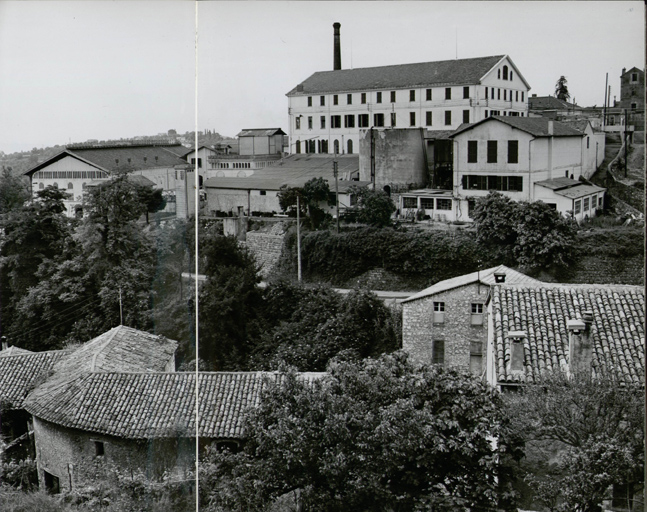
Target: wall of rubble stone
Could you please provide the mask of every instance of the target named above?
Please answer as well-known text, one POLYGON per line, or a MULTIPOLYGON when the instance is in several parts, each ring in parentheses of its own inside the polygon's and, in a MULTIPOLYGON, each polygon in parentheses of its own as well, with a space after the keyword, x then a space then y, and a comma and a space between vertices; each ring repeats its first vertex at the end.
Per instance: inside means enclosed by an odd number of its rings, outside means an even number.
POLYGON ((282 253, 287 225, 286 223, 281 222, 253 231, 248 231, 246 235, 246 241, 241 243, 253 254, 257 262, 261 267, 260 274, 265 279, 273 270, 279 261, 282 253))

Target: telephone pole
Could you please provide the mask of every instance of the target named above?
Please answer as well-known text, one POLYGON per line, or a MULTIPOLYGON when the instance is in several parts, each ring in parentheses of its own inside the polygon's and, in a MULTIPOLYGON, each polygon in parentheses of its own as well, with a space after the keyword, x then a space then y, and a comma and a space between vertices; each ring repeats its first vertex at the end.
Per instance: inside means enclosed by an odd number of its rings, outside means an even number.
POLYGON ((338 170, 337 153, 335 153, 333 164, 333 172, 335 180, 335 185, 336 219, 336 231, 338 235, 340 228, 339 212, 338 181, 338 170))

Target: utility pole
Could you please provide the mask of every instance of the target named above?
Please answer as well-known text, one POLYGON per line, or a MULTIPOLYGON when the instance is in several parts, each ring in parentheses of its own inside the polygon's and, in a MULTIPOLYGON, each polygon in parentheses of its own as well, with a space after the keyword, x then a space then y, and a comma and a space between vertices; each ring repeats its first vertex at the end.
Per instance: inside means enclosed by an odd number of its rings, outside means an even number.
POLYGON ((374 140, 373 127, 370 127, 370 165, 371 179, 373 190, 374 192, 376 187, 375 180, 375 144, 374 140))
POLYGON ((300 197, 297 192, 297 254, 298 276, 298 281, 301 282, 302 278, 301 261, 301 257, 300 234, 300 197))
POLYGON ((333 172, 335 180, 336 215, 336 231, 339 235, 340 226, 339 213, 338 180, 338 168, 337 155, 335 152, 335 157, 333 163, 333 172))
POLYGON ((605 96, 603 114, 603 131, 606 124, 606 118, 607 98, 608 78, 608 71, 606 74, 605 92, 605 96))
POLYGON ((122 291, 120 287, 119 290, 119 297, 120 315, 120 325, 123 325, 123 316, 122 297, 122 291))
POLYGON ((624 175, 626 179, 627 177, 627 162, 628 154, 627 127, 627 110, 625 107, 624 112, 624 151, 625 155, 624 162, 624 175))

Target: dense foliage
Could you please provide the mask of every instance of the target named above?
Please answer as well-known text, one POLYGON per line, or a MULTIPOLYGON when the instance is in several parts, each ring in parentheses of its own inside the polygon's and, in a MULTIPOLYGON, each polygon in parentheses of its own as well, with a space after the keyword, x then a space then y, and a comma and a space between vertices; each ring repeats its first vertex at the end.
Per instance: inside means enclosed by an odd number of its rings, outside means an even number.
POLYGON ((603 499, 609 499, 611 484, 640 491, 644 471, 644 395, 639 386, 623 383, 606 376, 593 377, 589 374, 575 374, 569 379, 562 372, 547 376, 539 383, 526 385, 520 393, 506 395, 505 402, 509 425, 508 434, 525 444, 526 458, 520 466, 520 474, 525 469, 531 497, 551 510, 559 511, 574 510, 582 512, 595 511, 603 499))
POLYGON ((490 192, 487 196, 478 199, 472 215, 477 233, 477 242, 492 252, 492 259, 498 259, 503 263, 528 269, 547 268, 563 268, 573 262, 575 257, 575 241, 577 226, 574 221, 565 217, 544 202, 516 202, 498 192, 490 192))
POLYGON ((264 393, 259 407, 250 411, 245 424, 246 442, 241 453, 213 451, 201 464, 201 486, 207 511, 268 510, 271 502, 280 497, 291 499, 305 511, 390 511, 488 509, 495 504, 496 472, 496 454, 490 438, 499 428, 499 404, 495 392, 470 376, 436 367, 414 368, 400 352, 376 360, 367 359, 358 363, 334 362, 329 367, 329 373, 311 382, 291 373, 264 393))
POLYGON ((352 209, 348 208, 348 213, 352 213, 357 221, 371 226, 382 227, 389 226, 392 222, 391 216, 396 211, 396 207, 394 203, 386 192, 379 190, 375 190, 365 187, 353 187, 349 191, 356 200, 356 205, 352 209))
POLYGON ((296 216, 297 210, 297 202, 299 205, 299 214, 303 220, 305 225, 313 229, 317 229, 330 220, 331 216, 320 206, 323 204, 335 204, 330 202, 330 190, 328 182, 324 179, 320 177, 318 178, 313 178, 306 182, 303 187, 293 187, 283 186, 278 193, 279 205, 284 212, 291 216, 296 216))

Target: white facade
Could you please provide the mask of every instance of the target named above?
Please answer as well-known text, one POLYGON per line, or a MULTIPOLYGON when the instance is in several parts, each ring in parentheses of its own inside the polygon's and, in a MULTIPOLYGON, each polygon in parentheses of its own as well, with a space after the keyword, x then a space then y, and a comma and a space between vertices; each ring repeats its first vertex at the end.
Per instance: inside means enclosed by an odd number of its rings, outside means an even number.
POLYGON ((306 87, 297 88, 288 94, 289 116, 290 153, 357 153, 359 145, 359 130, 372 127, 423 128, 427 129, 452 130, 466 122, 472 123, 494 115, 528 116, 528 91, 530 87, 509 58, 504 56, 482 76, 465 82, 435 84, 401 87, 384 83, 361 90, 338 90, 322 92, 308 92, 306 87))

